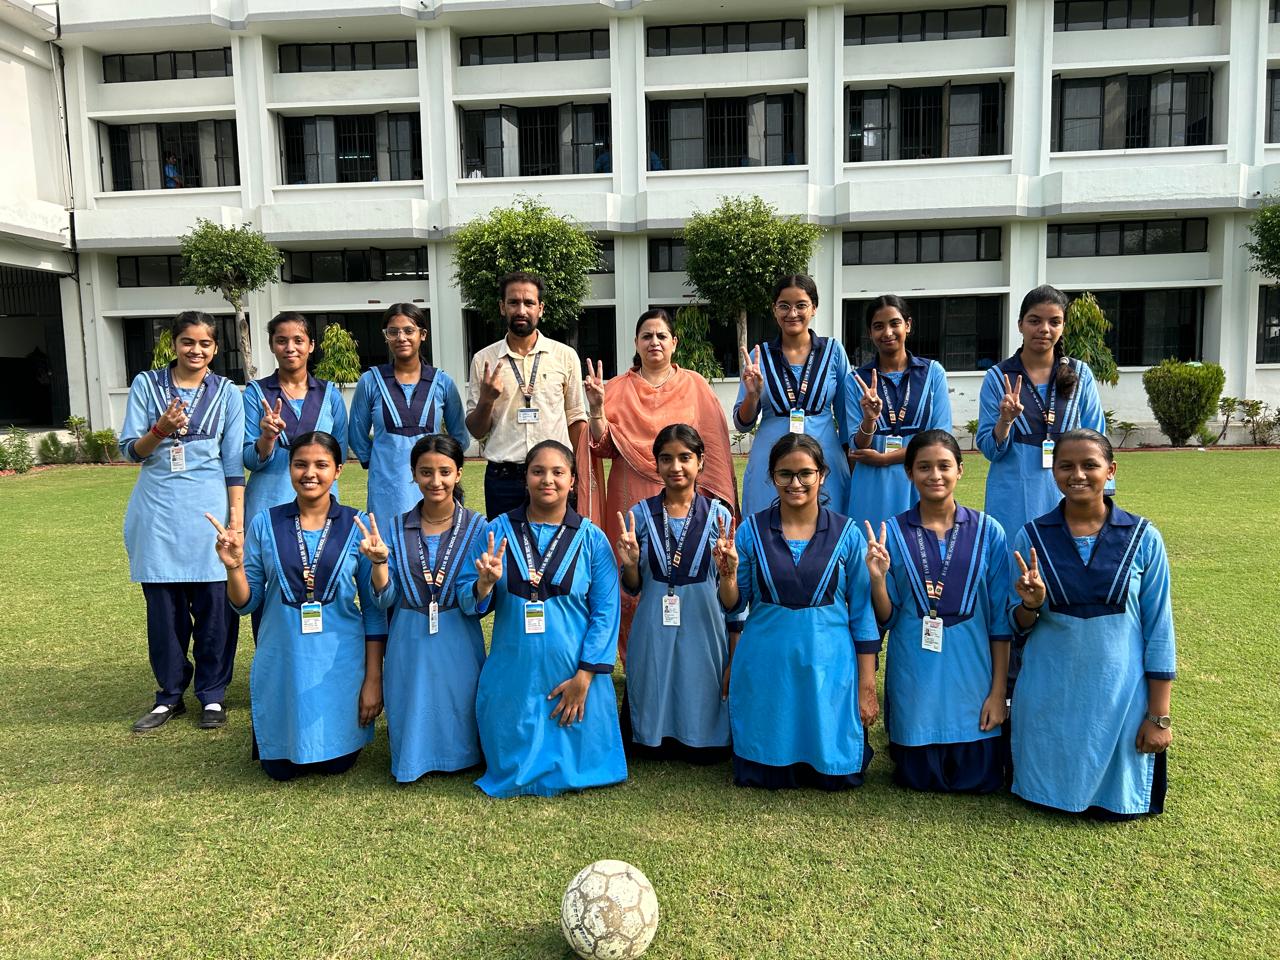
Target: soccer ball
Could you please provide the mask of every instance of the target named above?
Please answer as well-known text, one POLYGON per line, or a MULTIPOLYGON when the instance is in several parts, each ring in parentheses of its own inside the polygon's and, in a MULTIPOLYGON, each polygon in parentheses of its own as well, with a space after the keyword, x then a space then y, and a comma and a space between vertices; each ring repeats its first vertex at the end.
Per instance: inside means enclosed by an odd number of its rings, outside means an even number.
POLYGON ((561 908, 561 930, 568 944, 578 956, 587 960, 632 960, 642 955, 650 944, 656 932, 659 916, 658 902, 652 886, 642 872, 630 864, 616 860, 599 860, 585 867, 573 878, 563 896, 561 908))

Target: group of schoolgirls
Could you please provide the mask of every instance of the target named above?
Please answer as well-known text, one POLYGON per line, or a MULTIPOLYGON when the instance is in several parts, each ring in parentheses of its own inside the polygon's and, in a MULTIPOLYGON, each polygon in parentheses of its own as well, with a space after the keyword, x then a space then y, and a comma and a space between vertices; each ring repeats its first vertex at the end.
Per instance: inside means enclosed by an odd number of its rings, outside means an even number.
MULTIPOLYGON (((1034 804, 1111 819, 1161 812, 1174 654, 1167 560, 1157 531, 1107 497, 1115 470, 1089 368, 1061 354, 1065 297, 1049 286, 1028 293, 1018 317, 1024 347, 984 376, 978 445, 990 462, 985 514, 956 505, 953 493, 963 470, 941 366, 909 354, 910 310, 897 296, 872 302, 866 322, 877 358, 852 371, 839 344, 808 332, 818 293, 806 279, 775 292, 780 338, 745 359, 735 422, 759 427, 744 481, 744 519, 696 490, 705 455, 697 431, 681 423, 663 429, 652 448, 664 491, 630 508, 616 546, 573 509, 574 455, 554 440, 536 445, 525 460, 527 503, 489 523, 462 506, 458 483, 466 438, 443 403, 430 411, 395 375, 410 330, 390 336, 392 376, 369 370, 356 391, 381 397, 383 409, 350 445, 364 463, 378 456, 378 434, 405 439, 370 492, 371 517, 341 505, 334 495, 344 453, 338 420, 302 417, 307 401, 263 379, 246 391, 266 414, 244 434, 244 465, 260 460, 249 489, 278 457, 276 499, 237 524, 235 488, 242 472, 219 464, 219 428, 192 442, 182 430, 206 411, 189 391, 225 392, 195 351, 179 330, 177 364, 134 382, 140 405, 125 447, 163 482, 175 456, 161 447, 210 442, 185 456, 232 494, 209 498, 225 586, 208 577, 238 612, 260 611, 251 692, 255 748, 266 772, 277 778, 348 769, 373 735, 373 720, 385 705, 396 780, 486 764, 478 785, 491 796, 548 795, 625 781, 628 754, 706 763, 731 757, 736 784, 840 790, 860 785, 872 755, 867 732, 880 713, 874 672, 885 652, 885 715, 896 783, 923 790, 989 792, 1002 787, 1009 763, 999 737, 1011 727, 1012 790, 1034 804), (620 588, 637 595, 620 725, 611 677, 617 648, 620 588), (807 407, 803 389, 818 366, 841 382, 807 407), (426 418, 451 434, 396 434, 426 418), (478 619, 493 612, 493 637, 487 658, 478 619), (780 349, 807 340, 808 357, 780 349)), ((278 332, 310 333, 302 318, 271 331, 281 376, 296 385, 310 349, 276 347, 278 332)), ((196 678, 201 702, 222 689, 196 678)), ((188 565, 206 562, 191 545, 181 545, 188 565)), ((239 428, 229 404, 220 431, 239 428)), ((158 527, 156 513, 132 526, 158 527)))

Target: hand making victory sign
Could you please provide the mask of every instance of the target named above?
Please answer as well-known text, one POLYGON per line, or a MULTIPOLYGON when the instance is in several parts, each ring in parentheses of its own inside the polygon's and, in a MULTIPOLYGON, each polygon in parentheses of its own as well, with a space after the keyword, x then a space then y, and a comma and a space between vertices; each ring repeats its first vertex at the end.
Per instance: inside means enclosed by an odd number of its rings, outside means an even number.
POLYGON ((762 394, 764 382, 761 365, 760 347, 756 346, 752 354, 749 354, 745 347, 740 347, 741 359, 741 379, 745 387, 747 395, 758 399, 762 394))
POLYGON ((587 372, 583 384, 587 402, 592 416, 598 416, 603 415, 605 395, 605 382, 603 362, 598 360, 593 370, 592 362, 589 358, 585 361, 587 372))
POLYGON ((181 398, 174 397, 168 407, 161 415, 155 425, 155 430, 164 435, 170 436, 175 434, 187 425, 189 419, 185 411, 186 403, 181 398))
POLYGON ((1006 391, 1001 400, 999 418, 1002 424, 1011 425, 1024 410, 1021 400, 1023 379, 1020 373, 1017 378, 1015 383, 1011 383, 1007 372, 1004 377, 1006 391))
POLYGON ((358 516, 354 517, 354 523, 360 530, 363 537, 358 546, 360 553, 375 564, 386 563, 389 556, 389 547, 381 538, 375 516, 371 513, 368 518, 370 522, 368 528, 364 525, 358 516))
POLYGON ((727 531, 725 525, 724 519, 720 518, 719 533, 713 549, 713 556, 722 579, 732 579, 736 578, 739 560, 734 539, 736 528, 736 522, 731 519, 727 531))
POLYGON ((214 527, 218 535, 214 545, 219 559, 228 570, 234 570, 239 568, 243 565, 244 555, 244 533, 238 529, 225 527, 210 513, 203 514, 214 527))
POLYGON ((476 599, 482 599, 487 596, 502 575, 505 552, 507 545, 507 540, 504 536, 495 551, 495 538, 493 533, 489 532, 488 537, 487 548, 475 562, 478 578, 476 588, 476 599))
POLYGON ((1026 563, 1019 552, 1015 551, 1014 555, 1021 572, 1015 583, 1015 588, 1022 601, 1022 605, 1030 611, 1037 611, 1045 601, 1046 593, 1046 586, 1039 574, 1036 550, 1033 546, 1030 551, 1030 566, 1026 563))
POLYGON ((640 562, 640 549, 638 543, 636 522, 634 513, 627 512, 625 519, 622 513, 617 514, 621 533, 617 544, 619 556, 623 566, 633 568, 640 562))
POLYGON ((887 536, 886 523, 880 523, 879 537, 877 538, 870 522, 864 520, 867 544, 865 560, 872 581, 883 580, 890 568, 890 555, 886 547, 887 536))
POLYGON ((266 399, 262 397, 261 402, 264 412, 259 424, 262 435, 273 442, 285 430, 285 423, 280 415, 283 407, 283 398, 278 398, 273 409, 269 404, 266 399))
POLYGON ((878 375, 877 369, 873 368, 871 372, 871 381, 869 385, 865 382, 855 373, 855 380, 863 392, 860 402, 863 412, 864 422, 869 422, 874 425, 880 418, 883 408, 883 400, 879 392, 878 375))
POLYGON ((501 364, 495 364, 492 370, 486 361, 483 371, 480 389, 480 402, 490 405, 500 398, 503 392, 503 387, 501 381, 501 364))

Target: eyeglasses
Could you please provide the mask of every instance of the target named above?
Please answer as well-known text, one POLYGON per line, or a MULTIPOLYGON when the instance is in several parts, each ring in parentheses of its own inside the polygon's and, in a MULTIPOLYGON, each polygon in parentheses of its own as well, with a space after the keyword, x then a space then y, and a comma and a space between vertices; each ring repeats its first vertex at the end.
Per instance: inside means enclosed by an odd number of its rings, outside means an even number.
POLYGON ((820 478, 820 471, 811 468, 798 471, 779 470, 772 473, 772 479, 775 485, 781 487, 788 487, 797 479, 803 487, 809 487, 815 484, 820 478))
POLYGON ((412 339, 415 334, 419 332, 419 328, 416 326, 402 328, 390 327, 384 329, 385 340, 394 341, 401 338, 408 339, 412 339))
POLYGON ((787 315, 792 313, 799 314, 803 314, 809 312, 812 308, 812 304, 806 301, 802 301, 794 304, 783 302, 778 302, 774 304, 775 311, 780 314, 787 315))

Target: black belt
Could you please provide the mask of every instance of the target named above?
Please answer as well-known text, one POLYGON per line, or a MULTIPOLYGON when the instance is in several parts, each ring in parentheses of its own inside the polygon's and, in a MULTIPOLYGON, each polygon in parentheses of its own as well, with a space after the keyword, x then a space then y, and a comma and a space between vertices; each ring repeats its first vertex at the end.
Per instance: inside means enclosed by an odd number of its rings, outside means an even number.
POLYGON ((525 471, 525 466, 523 462, 511 462, 489 461, 487 466, 487 470, 495 473, 508 474, 513 473, 523 475, 525 471))

